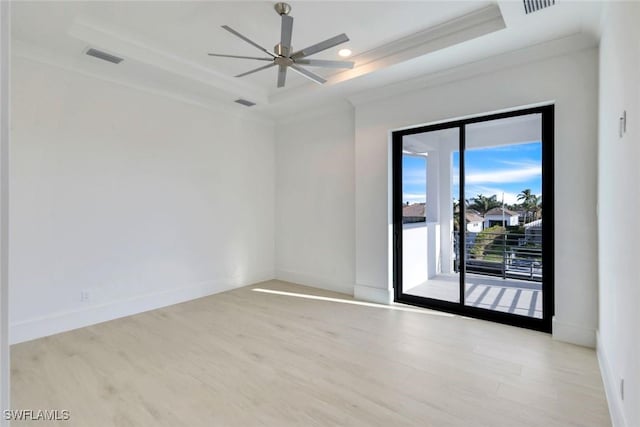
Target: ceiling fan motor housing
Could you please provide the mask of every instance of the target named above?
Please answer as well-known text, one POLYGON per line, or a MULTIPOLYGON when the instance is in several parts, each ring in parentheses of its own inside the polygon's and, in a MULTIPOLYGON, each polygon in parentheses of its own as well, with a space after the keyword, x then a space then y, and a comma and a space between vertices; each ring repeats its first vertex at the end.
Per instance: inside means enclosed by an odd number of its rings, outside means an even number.
POLYGON ((280 43, 274 46, 274 53, 279 56, 288 57, 292 51, 292 47, 288 47, 284 46, 280 43))

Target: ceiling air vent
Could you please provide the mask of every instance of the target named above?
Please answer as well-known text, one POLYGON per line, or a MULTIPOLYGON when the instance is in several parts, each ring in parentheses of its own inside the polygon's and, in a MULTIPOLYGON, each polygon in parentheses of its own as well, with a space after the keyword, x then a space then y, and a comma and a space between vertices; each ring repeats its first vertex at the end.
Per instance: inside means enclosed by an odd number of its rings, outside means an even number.
POLYGON ((255 103, 241 98, 234 101, 235 102, 244 106, 249 107, 256 105, 255 103))
POLYGON ((523 0, 525 10, 526 14, 532 13, 537 11, 554 5, 556 0, 523 0))
POLYGON ((99 59, 110 62, 116 64, 118 64, 124 59, 93 48, 89 48, 86 52, 87 55, 92 56, 99 59))

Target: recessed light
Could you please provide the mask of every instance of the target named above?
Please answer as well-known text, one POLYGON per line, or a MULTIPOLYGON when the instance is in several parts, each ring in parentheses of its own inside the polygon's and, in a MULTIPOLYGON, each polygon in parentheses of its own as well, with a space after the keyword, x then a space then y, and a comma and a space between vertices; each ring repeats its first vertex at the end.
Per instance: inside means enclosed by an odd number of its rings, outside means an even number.
POLYGON ((339 56, 344 57, 349 57, 352 53, 353 52, 349 49, 341 49, 338 53, 339 56))

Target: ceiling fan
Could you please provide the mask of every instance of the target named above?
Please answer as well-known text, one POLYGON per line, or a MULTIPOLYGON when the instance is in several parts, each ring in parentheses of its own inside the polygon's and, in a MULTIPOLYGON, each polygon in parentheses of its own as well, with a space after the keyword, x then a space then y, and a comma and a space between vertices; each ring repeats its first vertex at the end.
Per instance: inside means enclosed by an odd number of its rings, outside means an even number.
POLYGON ((255 57, 209 53, 210 56, 244 59, 250 59, 270 62, 268 64, 235 76, 241 77, 276 66, 278 66, 277 88, 284 87, 288 68, 319 84, 323 84, 327 81, 322 77, 306 69, 302 65, 317 67, 340 68, 353 68, 354 63, 350 61, 344 61, 309 59, 307 57, 323 51, 348 41, 347 35, 343 33, 293 53, 291 44, 293 25, 293 17, 289 16, 291 9, 289 4, 280 2, 275 4, 274 8, 281 17, 281 41, 275 46, 273 51, 268 50, 226 25, 221 26, 227 31, 269 55, 269 57, 255 57))

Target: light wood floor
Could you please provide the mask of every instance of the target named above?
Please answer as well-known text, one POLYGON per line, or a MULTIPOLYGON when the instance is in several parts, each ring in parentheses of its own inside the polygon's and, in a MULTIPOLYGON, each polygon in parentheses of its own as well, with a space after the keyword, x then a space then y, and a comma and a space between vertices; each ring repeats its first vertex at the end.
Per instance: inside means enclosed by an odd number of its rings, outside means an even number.
MULTIPOLYGON (((455 426, 528 427, 611 426, 594 350, 552 341, 549 335, 496 324, 400 306, 357 305, 346 296, 276 281, 272 281, 18 345, 12 346, 12 408, 17 409, 69 409, 72 420, 57 425, 89 427, 112 426, 278 426, 455 426), (328 297, 336 301, 257 291, 252 288, 328 297)), ((35 421, 32 426, 56 425, 35 421)))

